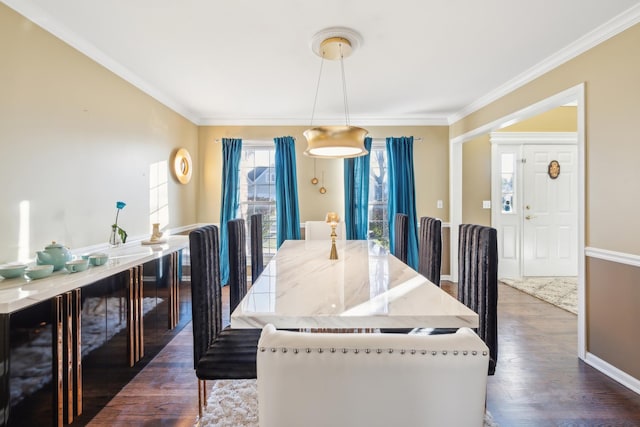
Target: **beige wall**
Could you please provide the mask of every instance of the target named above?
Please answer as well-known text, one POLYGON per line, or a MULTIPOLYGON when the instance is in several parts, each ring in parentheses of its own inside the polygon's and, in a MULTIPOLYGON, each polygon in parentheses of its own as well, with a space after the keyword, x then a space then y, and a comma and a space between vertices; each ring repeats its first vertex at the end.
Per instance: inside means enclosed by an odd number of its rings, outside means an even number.
POLYGON ((573 106, 564 106, 553 109, 499 130, 499 132, 577 132, 577 107, 573 106))
POLYGON ((640 378, 640 365, 638 356, 640 352, 640 341, 638 337, 637 326, 640 322, 640 311, 637 306, 640 301, 640 267, 628 265, 592 258, 587 258, 586 269, 591 282, 587 294, 587 309, 589 313, 589 328, 587 336, 589 351, 636 378, 640 378))
MULTIPOLYGON (((586 246, 640 256, 640 243, 635 232, 628 232, 640 229, 640 216, 636 214, 640 209, 640 170, 637 166, 637 160, 640 156, 640 146, 637 142, 637 123, 640 116, 640 103, 638 99, 640 92, 640 55, 636 55, 640 41, 640 25, 636 25, 452 125, 450 132, 452 138, 461 135, 578 84, 585 82, 586 185, 586 246)), ((587 270, 586 281, 588 351, 638 378, 638 369, 629 369, 625 361, 640 361, 640 348, 623 345, 619 339, 607 339, 611 331, 601 322, 609 316, 631 320, 640 310, 640 301, 637 297, 637 279, 628 274, 621 273, 629 268, 622 264, 607 265, 607 274, 593 274, 593 268, 587 270), (602 295, 617 293, 616 299, 627 301, 622 305, 614 304, 602 295), (611 355, 627 353, 624 360, 611 355), (611 281, 609 276, 617 278, 611 281)), ((616 323, 616 337, 633 336, 638 332, 633 321, 616 323)), ((593 260, 586 261, 593 266, 593 260)))
MULTIPOLYGON (((173 150, 184 145, 195 155, 197 148, 197 127, 177 114, 5 6, 0 4, 0 50, 2 57, 0 73, 0 181, 2 200, 0 215, 0 263, 17 260, 20 249, 33 258, 34 252, 54 240, 74 248, 107 242, 111 225, 114 221, 116 200, 123 200, 128 204, 120 216, 119 224, 133 236, 150 233, 149 208, 149 169, 151 164, 169 160, 173 150), (20 220, 20 203, 29 206, 28 216, 20 220), (22 225, 24 244, 18 244, 22 225)), ((195 179, 186 186, 179 185, 169 174, 167 195, 171 209, 169 227, 175 227, 196 222, 195 208, 198 174, 197 169, 195 179)))
MULTIPOLYGON (((328 190, 324 195, 319 193, 320 184, 314 186, 310 182, 314 175, 313 159, 303 155, 307 143, 302 133, 308 127, 264 126, 229 127, 219 126, 208 126, 199 128, 199 137, 198 168, 204 172, 200 176, 200 191, 198 199, 198 222, 219 222, 221 194, 222 147, 218 140, 227 137, 237 137, 246 140, 257 140, 272 141, 275 136, 293 136, 296 140, 296 158, 300 214, 301 223, 308 220, 323 220, 327 211, 335 211, 344 217, 344 196, 343 159, 318 159, 316 169, 320 181, 324 170, 324 185, 328 190)), ((414 154, 417 216, 436 216, 448 220, 448 129, 445 125, 431 127, 367 127, 372 138, 383 138, 389 136, 412 136, 423 140, 414 142, 414 154), (437 200, 443 200, 444 204, 442 209, 437 209, 437 200)))
POLYGON ((483 200, 491 200, 491 150, 488 135, 484 135, 463 144, 463 180, 462 184, 463 192, 463 200, 462 223, 467 223, 491 226, 491 209, 482 209, 482 204, 483 200))

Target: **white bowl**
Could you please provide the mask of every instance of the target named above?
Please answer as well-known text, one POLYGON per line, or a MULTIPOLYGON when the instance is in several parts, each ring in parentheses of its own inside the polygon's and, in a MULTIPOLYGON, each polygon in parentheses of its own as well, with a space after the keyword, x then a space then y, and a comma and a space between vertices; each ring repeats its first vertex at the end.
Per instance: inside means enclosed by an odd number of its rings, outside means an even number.
POLYGON ((30 267, 25 270, 25 274, 32 279, 38 279, 46 277, 52 274, 54 267, 53 265, 36 265, 30 267))
POLYGON ((0 265, 0 276, 1 276, 7 279, 18 277, 23 275, 25 270, 28 266, 25 264, 20 264, 16 263, 14 264, 10 264, 0 265))

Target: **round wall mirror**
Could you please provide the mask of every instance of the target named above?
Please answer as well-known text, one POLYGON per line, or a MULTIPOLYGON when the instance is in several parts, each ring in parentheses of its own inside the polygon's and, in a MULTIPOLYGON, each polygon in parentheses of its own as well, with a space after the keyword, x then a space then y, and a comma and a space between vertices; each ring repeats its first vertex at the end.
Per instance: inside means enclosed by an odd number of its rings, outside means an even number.
POLYGON ((191 157, 188 151, 184 148, 179 148, 174 157, 173 167, 175 175, 178 181, 182 184, 186 184, 190 181, 192 174, 192 162, 191 157))

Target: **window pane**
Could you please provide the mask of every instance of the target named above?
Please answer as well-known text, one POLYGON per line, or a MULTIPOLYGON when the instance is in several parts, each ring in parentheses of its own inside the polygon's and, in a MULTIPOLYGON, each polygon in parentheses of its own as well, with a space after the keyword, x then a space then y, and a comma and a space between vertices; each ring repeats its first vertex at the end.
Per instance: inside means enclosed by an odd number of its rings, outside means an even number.
POLYGON ((372 147, 370 158, 369 206, 368 213, 369 215, 368 238, 377 242, 382 246, 389 247, 388 213, 387 210, 388 191, 387 186, 387 168, 386 149, 383 145, 372 147))
POLYGON ((515 157, 514 153, 501 153, 501 207, 502 213, 514 213, 515 167, 515 157))
MULTIPOLYGON (((275 253, 277 241, 276 230, 275 193, 275 169, 274 165, 275 145, 262 147, 250 146, 243 146, 240 167, 240 211, 239 216, 245 219, 247 228, 247 236, 250 229, 249 217, 254 214, 262 214, 263 255, 266 263, 275 253)), ((251 254, 250 241, 248 237, 247 242, 247 253, 251 254)))

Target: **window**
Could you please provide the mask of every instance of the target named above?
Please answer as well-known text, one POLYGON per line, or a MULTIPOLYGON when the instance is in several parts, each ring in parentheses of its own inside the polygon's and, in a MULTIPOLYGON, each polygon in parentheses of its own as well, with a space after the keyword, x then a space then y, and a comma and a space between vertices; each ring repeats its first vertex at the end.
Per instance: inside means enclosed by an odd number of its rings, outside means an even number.
POLYGON ((501 205, 502 213, 514 213, 514 201, 515 159, 514 153, 502 153, 501 158, 501 205))
MULTIPOLYGON (((269 260, 276 252, 276 207, 275 202, 276 198, 275 173, 275 145, 269 141, 243 141, 240 164, 239 183, 240 216, 246 221, 249 228, 249 217, 254 214, 262 214, 263 228, 262 234, 263 238, 263 249, 265 261, 269 260)), ((250 254, 250 239, 247 238, 247 253, 250 254)))
POLYGON ((369 216, 368 238, 378 243, 384 247, 389 247, 389 237, 388 214, 387 202, 388 198, 387 175, 387 160, 386 147, 384 143, 375 143, 374 141, 370 153, 370 171, 368 216, 369 216))

